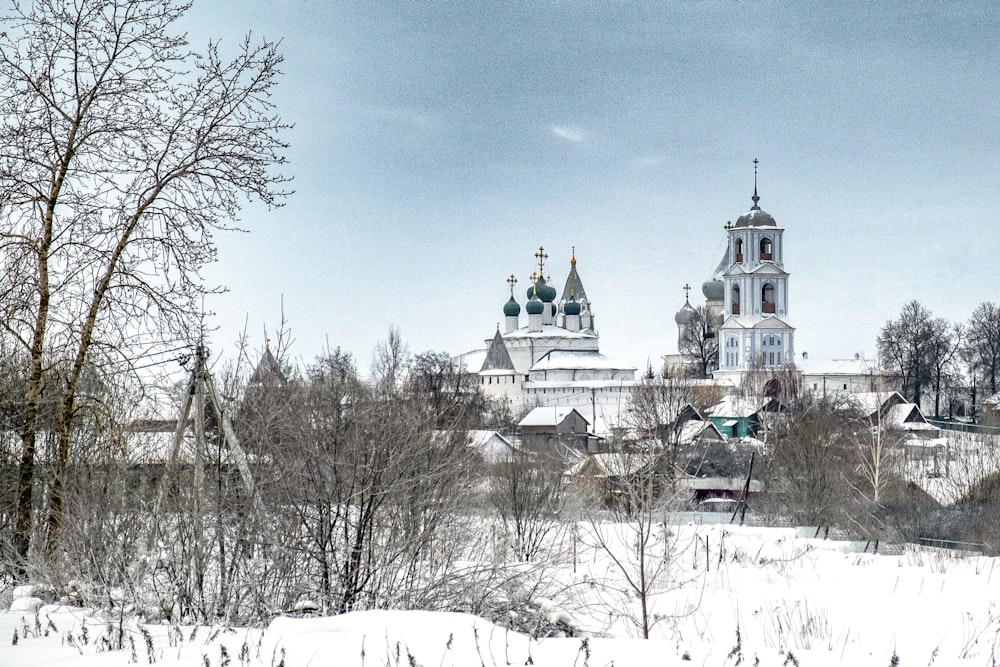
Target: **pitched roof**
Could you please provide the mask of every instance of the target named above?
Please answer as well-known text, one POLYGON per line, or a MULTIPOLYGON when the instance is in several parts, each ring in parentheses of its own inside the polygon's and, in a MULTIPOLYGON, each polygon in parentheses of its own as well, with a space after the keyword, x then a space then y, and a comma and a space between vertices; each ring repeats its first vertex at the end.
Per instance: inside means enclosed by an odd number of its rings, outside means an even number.
POLYGON ((731 417, 744 418, 749 417, 763 410, 768 406, 770 399, 755 399, 729 395, 724 397, 721 401, 707 410, 708 415, 718 417, 731 417))
MULTIPOLYGON (((587 461, 595 465, 602 474, 609 476, 622 476, 634 474, 649 466, 655 460, 655 456, 650 454, 633 452, 626 453, 620 452, 593 453, 588 457, 587 461)), ((582 468, 577 472, 583 472, 582 468)))
POLYGON ((575 257, 571 264, 571 268, 566 281, 561 297, 561 301, 568 301, 572 295, 579 302, 589 302, 585 291, 576 268, 575 257))
POLYGON ((591 423, 573 407, 559 406, 541 406, 535 408, 519 422, 518 426, 555 426, 562 423, 570 414, 576 412, 587 424, 591 423))
POLYGON ((637 370, 633 366, 609 358, 597 351, 591 350, 554 350, 547 353, 532 366, 530 370, 567 370, 590 369, 613 370, 637 370))
POLYGON ((266 384, 271 385, 276 384, 283 385, 287 384, 287 379, 282 370, 280 365, 271 352, 269 346, 266 346, 264 352, 248 382, 252 385, 262 385, 266 384))
POLYGON ((896 391, 890 392, 858 392, 851 394, 850 399, 867 416, 873 415, 878 411, 886 409, 894 405, 902 404, 907 402, 903 396, 896 391))
POLYGON ((702 421, 691 419, 683 423, 678 439, 679 444, 683 445, 690 444, 701 438, 707 438, 723 442, 728 440, 711 421, 702 421))
POLYGON ((498 328, 491 342, 482 365, 479 371, 500 370, 514 372, 515 368, 500 332, 498 328))
POLYGON ((753 446, 743 442, 723 440, 703 440, 681 445, 677 453, 676 466, 686 474, 692 477, 704 479, 709 478, 738 479, 740 488, 748 473, 751 457, 754 450, 753 446))

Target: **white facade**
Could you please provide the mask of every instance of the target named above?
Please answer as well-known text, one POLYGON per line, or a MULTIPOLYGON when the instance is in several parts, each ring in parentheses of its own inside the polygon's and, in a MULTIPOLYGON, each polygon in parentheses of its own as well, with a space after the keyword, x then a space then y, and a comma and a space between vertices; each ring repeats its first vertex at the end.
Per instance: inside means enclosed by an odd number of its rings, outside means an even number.
POLYGON ((617 426, 627 406, 636 371, 635 367, 612 360, 600 353, 594 313, 577 271, 575 251, 562 296, 557 300, 556 290, 550 286, 551 279, 543 277, 545 252, 541 247, 536 255, 539 265, 526 292, 525 317, 514 295, 515 276, 508 279, 511 289, 510 299, 504 306, 504 332, 497 331, 484 350, 464 355, 463 361, 468 369, 478 375, 481 389, 489 397, 509 400, 515 408, 558 407, 576 407, 600 432, 605 427, 617 426))
POLYGON ((752 208, 738 219, 736 225, 727 225, 728 245, 724 262, 729 266, 723 273, 723 322, 718 331, 719 355, 719 368, 713 375, 718 379, 727 379, 735 381, 747 371, 755 368, 776 369, 790 365, 794 360, 794 328, 788 323, 789 307, 788 273, 784 268, 784 230, 776 225, 773 217, 760 209, 755 185, 752 208))

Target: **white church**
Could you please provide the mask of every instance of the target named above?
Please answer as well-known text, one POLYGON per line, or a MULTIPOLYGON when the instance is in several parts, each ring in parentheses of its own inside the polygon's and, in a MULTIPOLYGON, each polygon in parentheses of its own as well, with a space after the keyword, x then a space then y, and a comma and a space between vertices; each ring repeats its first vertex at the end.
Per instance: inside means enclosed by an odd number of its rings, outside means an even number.
POLYGON ((755 174, 753 207, 737 219, 736 225, 726 223, 727 249, 720 265, 725 269, 702 288, 711 287, 711 293, 717 302, 721 299, 722 323, 718 330, 719 354, 719 369, 712 374, 718 380, 727 380, 737 385, 745 372, 754 366, 773 369, 780 368, 794 362, 794 329, 788 322, 788 274, 784 268, 784 252, 783 231, 772 216, 760 208, 755 174))
POLYGON ((635 381, 636 368, 605 356, 600 351, 595 315, 579 274, 574 250, 570 260, 570 267, 561 296, 551 284, 551 276, 545 277, 545 262, 549 258, 542 247, 535 254, 538 269, 530 276, 523 311, 515 296, 516 277, 512 275, 507 279, 510 289, 510 299, 503 305, 504 322, 503 331, 498 328, 485 349, 463 355, 463 361, 469 371, 478 374, 481 388, 488 397, 509 399, 515 408, 555 407, 576 407, 595 430, 605 430, 620 421, 620 413, 627 408, 630 389, 635 381))
MULTIPOLYGON (((590 422, 592 432, 603 434, 622 424, 638 369, 601 354, 594 310, 581 281, 574 249, 562 294, 558 294, 545 274, 548 255, 539 247, 536 270, 529 278, 523 309, 515 295, 516 276, 509 276, 510 298, 503 306, 504 323, 486 343, 486 348, 461 356, 468 372, 476 374, 487 397, 508 399, 517 411, 542 407, 573 407, 590 422)), ((711 326, 719 345, 719 368, 712 373, 715 383, 730 390, 739 387, 746 372, 756 369, 775 370, 796 366, 806 390, 873 391, 876 373, 861 360, 812 361, 795 356, 795 328, 791 325, 783 227, 759 206, 756 160, 752 206, 733 223, 726 223, 727 248, 714 273, 701 285, 711 326)), ((694 310, 687 300, 675 318, 679 329, 690 325, 694 310)), ((684 362, 680 355, 666 355, 667 364, 684 362)))

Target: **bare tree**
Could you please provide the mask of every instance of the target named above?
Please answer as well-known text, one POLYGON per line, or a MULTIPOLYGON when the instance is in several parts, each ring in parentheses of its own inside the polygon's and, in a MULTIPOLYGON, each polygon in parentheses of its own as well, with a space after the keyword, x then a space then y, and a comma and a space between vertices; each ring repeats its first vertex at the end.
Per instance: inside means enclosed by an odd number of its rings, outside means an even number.
POLYGON ((684 378, 659 377, 649 380, 644 380, 633 387, 628 408, 627 424, 634 429, 641 442, 652 443, 666 465, 672 466, 676 461, 681 435, 687 415, 684 410, 691 404, 695 397, 693 380, 684 378))
MULTIPOLYGON (((469 447, 466 431, 439 431, 428 394, 403 392, 382 373, 374 386, 359 380, 350 359, 338 353, 322 357, 305 370, 305 382, 292 395, 292 418, 296 427, 288 443, 273 452, 274 466, 283 473, 276 480, 276 513, 289 517, 292 527, 284 548, 305 560, 304 590, 318 596, 322 609, 342 612, 354 609, 435 606, 450 585, 452 592, 460 588, 458 557, 468 560, 466 536, 480 537, 459 510, 481 474, 475 451, 469 447)), ((385 349, 403 350, 401 339, 385 349)))
POLYGON ((64 474, 71 455, 81 378, 88 364, 116 370, 175 345, 185 334, 200 305, 199 268, 214 258, 213 234, 234 218, 245 195, 271 205, 281 204, 283 177, 272 169, 283 162, 282 124, 268 100, 282 60, 274 44, 243 42, 227 61, 214 43, 198 58, 173 26, 189 5, 151 0, 113 0, 96 4, 42 0, 28 5, 14 4, 0 41, 0 214, 5 221, 0 286, 5 311, 0 318, 8 335, 25 349, 28 360, 15 537, 19 557, 27 556, 31 531, 37 430, 44 375, 58 355, 70 360, 60 377, 56 427, 58 447, 47 515, 47 546, 53 548, 64 521, 64 474))
POLYGON ((631 622, 639 636, 648 639, 655 625, 667 616, 655 610, 656 597, 678 583, 675 562, 678 551, 675 531, 668 528, 668 519, 677 502, 672 492, 663 492, 673 486, 665 483, 664 475, 673 475, 672 466, 663 463, 656 454, 637 451, 622 451, 602 456, 607 468, 609 489, 614 497, 609 506, 612 515, 607 516, 590 506, 583 539, 607 555, 612 565, 614 577, 600 583, 602 596, 610 596, 606 601, 613 615, 622 615, 631 622))
POLYGON ((881 365, 902 378, 904 396, 919 405, 926 389, 932 380, 931 342, 934 337, 934 322, 931 312, 916 300, 904 304, 898 319, 888 321, 881 330, 877 339, 877 343, 881 365))
POLYGON ((391 326, 385 340, 376 344, 371 363, 371 383, 377 389, 391 392, 400 390, 405 380, 410 361, 410 353, 397 327, 391 326))
POLYGON ((771 436, 769 454, 767 458, 767 483, 768 495, 777 505, 778 511, 805 525, 824 526, 839 525, 844 519, 845 502, 851 495, 849 479, 855 465, 854 454, 857 441, 856 430, 858 425, 853 408, 834 398, 821 398, 787 419, 780 421, 771 436))
POLYGON ((697 368, 697 377, 706 378, 710 376, 712 370, 718 369, 719 355, 719 349, 717 331, 712 328, 710 315, 705 305, 694 308, 690 319, 682 329, 679 342, 679 352, 697 368))
POLYGON ((934 416, 938 418, 941 414, 941 402, 942 394, 950 394, 951 385, 957 374, 957 365, 959 356, 963 346, 964 329, 961 324, 952 325, 946 320, 942 318, 936 318, 931 324, 931 336, 928 346, 928 352, 932 384, 934 392, 934 416))
POLYGON ((480 390, 476 376, 465 372, 449 353, 429 351, 415 355, 411 361, 406 385, 408 392, 418 394, 432 412, 438 428, 474 428, 480 426, 486 407, 485 398, 480 390))
POLYGON ((534 457, 522 452, 513 452, 503 460, 495 464, 490 477, 489 498, 501 521, 501 528, 517 560, 523 562, 533 561, 550 537, 557 533, 563 526, 563 519, 560 515, 565 504, 562 485, 562 469, 539 457, 534 457))
POLYGON ((998 381, 1000 381, 1000 308, 994 302, 986 302, 979 305, 972 314, 966 328, 965 355, 971 368, 974 383, 980 378, 984 380, 987 389, 991 395, 998 393, 998 381))

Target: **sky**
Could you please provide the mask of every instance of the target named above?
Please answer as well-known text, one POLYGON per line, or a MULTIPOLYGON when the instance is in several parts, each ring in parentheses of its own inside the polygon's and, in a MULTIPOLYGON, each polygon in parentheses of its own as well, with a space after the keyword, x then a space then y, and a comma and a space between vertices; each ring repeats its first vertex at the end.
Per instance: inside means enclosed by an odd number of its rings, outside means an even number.
POLYGON ((996 235, 1000 197, 1000 15, 997 3, 546 2, 504 3, 195 0, 181 27, 198 50, 213 38, 230 50, 243 38, 279 40, 286 61, 273 101, 292 129, 285 135, 295 194, 277 211, 248 204, 239 223, 249 232, 219 235, 219 259, 204 276, 230 290, 207 301, 214 353, 227 355, 244 329, 257 350, 278 327, 283 313, 294 340, 289 355, 306 364, 328 347, 348 350, 365 370, 373 348, 395 325, 412 351, 468 352, 493 335, 509 293, 506 278, 514 273, 521 305, 539 246, 549 255, 546 271, 561 290, 574 247, 580 274, 597 318, 602 353, 641 367, 676 349, 675 312, 684 304, 684 284, 693 285, 692 302, 725 251, 724 225, 751 207, 756 157, 760 205, 785 229, 785 269, 790 273, 788 321, 796 328, 796 352, 813 358, 874 357, 877 331, 912 298, 951 321, 965 321, 979 303, 997 300, 996 235))

